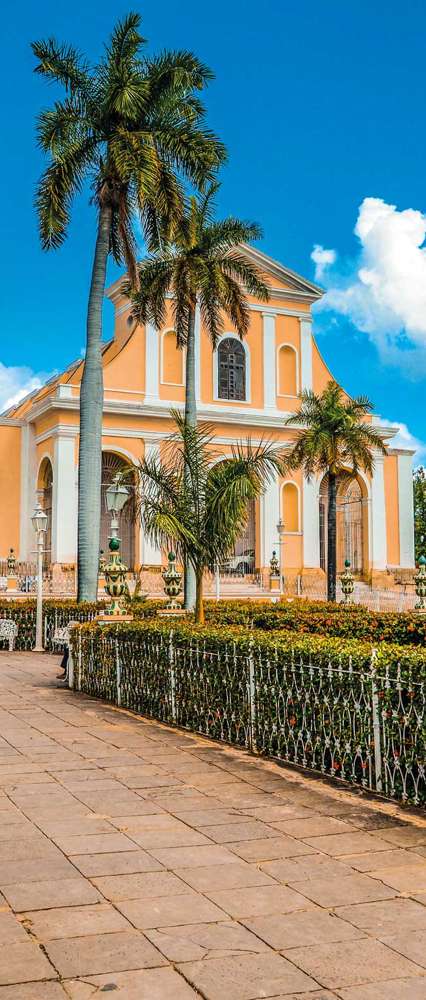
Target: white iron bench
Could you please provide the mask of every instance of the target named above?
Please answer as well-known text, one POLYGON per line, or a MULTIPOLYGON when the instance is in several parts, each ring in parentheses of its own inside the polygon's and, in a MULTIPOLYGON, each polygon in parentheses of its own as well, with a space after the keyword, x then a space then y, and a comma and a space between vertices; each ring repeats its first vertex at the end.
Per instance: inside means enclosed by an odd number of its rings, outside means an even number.
POLYGON ((0 619, 0 639, 8 640, 9 647, 9 651, 13 651, 15 642, 18 632, 18 628, 17 623, 10 619, 0 619))

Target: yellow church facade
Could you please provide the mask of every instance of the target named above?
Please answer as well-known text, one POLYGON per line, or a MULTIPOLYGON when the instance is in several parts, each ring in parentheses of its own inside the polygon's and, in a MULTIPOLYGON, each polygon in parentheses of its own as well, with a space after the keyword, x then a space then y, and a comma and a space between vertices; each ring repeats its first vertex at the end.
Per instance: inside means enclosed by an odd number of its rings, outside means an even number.
MULTIPOLYGON (((251 323, 247 337, 241 343, 228 321, 215 351, 198 313, 196 323, 196 392, 199 419, 212 424, 216 449, 226 457, 236 441, 272 439, 285 448, 294 440, 294 431, 285 427, 285 417, 298 409, 298 391, 308 388, 319 394, 332 376, 321 356, 312 333, 311 307, 323 295, 320 288, 252 247, 245 251, 262 271, 271 291, 267 304, 249 298, 251 323)), ((48 513, 47 556, 60 585, 61 574, 70 573, 76 562, 79 405, 82 364, 81 359, 0 417, 0 460, 3 478, 0 525, 0 558, 5 558, 11 546, 21 561, 31 561, 35 543, 30 518, 38 496, 48 513)), ((115 309, 114 337, 103 349, 104 384, 102 493, 122 464, 136 463, 145 455, 161 455, 162 443, 173 427, 169 409, 184 405, 184 354, 177 349, 171 314, 163 329, 129 324, 130 307, 118 279, 106 292, 115 309)), ((341 570, 347 557, 359 578, 380 586, 392 585, 396 571, 409 570, 414 566, 412 478, 412 452, 392 445, 399 427, 381 427, 388 449, 385 457, 377 455, 373 476, 361 474, 341 491, 338 502, 338 563, 341 570)), ((283 573, 288 580, 314 581, 323 577, 326 561, 327 488, 323 480, 306 481, 300 472, 270 483, 263 497, 250 510, 246 532, 222 572, 267 583, 270 558, 279 545, 278 524, 282 521, 281 549, 283 573)), ((157 590, 165 554, 155 548, 132 517, 131 499, 121 525, 123 558, 131 568, 141 572, 143 585, 157 590)), ((109 526, 106 505, 102 503, 101 548, 106 549, 109 526)))

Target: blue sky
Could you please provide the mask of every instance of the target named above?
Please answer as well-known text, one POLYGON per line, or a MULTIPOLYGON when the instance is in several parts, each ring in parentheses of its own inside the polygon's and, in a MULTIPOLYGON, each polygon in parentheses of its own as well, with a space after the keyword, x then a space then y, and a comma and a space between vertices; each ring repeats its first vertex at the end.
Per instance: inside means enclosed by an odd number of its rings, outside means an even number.
MULTIPOLYGON (((421 248, 426 231, 424 38, 426 33, 425 3, 368 2, 266 0, 260 5, 252 0, 216 0, 216 4, 150 0, 138 8, 151 51, 177 47, 192 48, 217 74, 206 95, 210 124, 224 140, 230 153, 219 198, 219 211, 259 221, 264 230, 261 249, 310 278, 319 277, 327 291, 326 308, 316 313, 315 326, 320 348, 334 375, 352 393, 368 393, 382 417, 404 423, 420 442, 426 441, 426 409, 423 396, 426 371, 426 252, 421 248)), ((3 207, 0 402, 5 403, 22 385, 31 385, 43 373, 62 368, 80 353, 84 344, 86 302, 95 227, 94 212, 84 197, 76 202, 68 241, 60 251, 44 253, 39 248, 33 204, 34 187, 43 165, 35 144, 34 121, 37 111, 51 101, 52 91, 34 75, 30 40, 51 35, 75 44, 96 60, 115 20, 129 9, 130 3, 90 0, 84 4, 63 5, 47 0, 42 4, 7 5, 3 15, 2 92, 4 96, 2 173, 3 207)), ((111 331, 110 304, 105 305, 105 334, 111 331)))

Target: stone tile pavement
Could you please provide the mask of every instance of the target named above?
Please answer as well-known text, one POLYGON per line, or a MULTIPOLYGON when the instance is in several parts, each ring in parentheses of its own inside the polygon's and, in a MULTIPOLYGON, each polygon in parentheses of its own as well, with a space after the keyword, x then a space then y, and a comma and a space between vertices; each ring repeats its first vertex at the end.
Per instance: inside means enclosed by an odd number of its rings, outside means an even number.
POLYGON ((426 821, 389 803, 378 803, 240 752, 132 715, 56 686, 57 660, 49 656, 1 652, 0 665, 0 1000, 87 1000, 110 992, 124 1000, 266 1000, 426 1000, 426 821))

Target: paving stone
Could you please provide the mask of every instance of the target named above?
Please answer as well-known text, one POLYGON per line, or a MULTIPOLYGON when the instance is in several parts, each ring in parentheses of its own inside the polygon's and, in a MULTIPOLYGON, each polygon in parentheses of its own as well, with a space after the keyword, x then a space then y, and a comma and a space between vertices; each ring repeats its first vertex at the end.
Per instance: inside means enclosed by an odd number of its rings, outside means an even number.
POLYGON ((317 984, 282 956, 273 953, 265 955, 245 955, 180 964, 178 967, 186 978, 198 989, 207 1000, 245 1000, 253 1000, 260 997, 274 997, 316 988, 317 984))
POLYGON ((167 868, 174 870, 181 868, 203 867, 222 864, 231 864, 235 863, 235 856, 226 848, 222 846, 212 845, 207 846, 191 847, 169 848, 160 849, 150 848, 150 853, 167 868))
POLYGON ((380 879, 387 885, 401 892, 408 893, 413 892, 426 891, 426 864, 422 866, 408 867, 397 869, 381 869, 375 872, 374 871, 370 874, 380 879))
POLYGON ((318 943, 340 942, 363 937, 363 933, 335 915, 320 910, 295 911, 289 915, 277 914, 252 918, 244 918, 241 922, 275 950, 280 951, 303 946, 314 945, 318 943))
POLYGON ((176 963, 233 954, 246 953, 256 954, 268 951, 267 944, 238 923, 226 920, 216 923, 192 924, 181 926, 164 927, 159 930, 146 930, 145 933, 148 938, 162 953, 169 961, 176 963))
POLYGON ((82 817, 75 817, 68 820, 43 820, 38 824, 49 837, 56 842, 65 837, 69 837, 85 835, 93 835, 103 833, 116 833, 115 829, 108 820, 98 817, 95 813, 91 813, 82 817))
POLYGON ((313 816, 309 818, 295 819, 284 819, 274 823, 275 828, 293 837, 303 839, 310 837, 321 836, 331 834, 340 834, 354 832, 354 827, 343 821, 333 817, 321 816, 313 816))
POLYGON ((9 912, 0 912, 0 946, 18 943, 23 943, 28 941, 28 937, 22 925, 17 919, 13 913, 9 912))
POLYGON ((426 929, 426 908, 414 900, 402 898, 396 898, 379 902, 371 902, 354 906, 343 906, 338 909, 338 915, 366 932, 378 936, 390 935, 398 932, 401 927, 404 931, 426 929))
POLYGON ((293 857, 309 855, 317 852, 307 844, 284 835, 277 837, 272 837, 230 844, 228 848, 244 860, 258 862, 288 857, 293 857))
POLYGON ((85 982, 68 980, 66 984, 67 994, 72 1000, 88 1000, 95 995, 97 999, 101 995, 113 991, 114 998, 125 1000, 177 1000, 197 1000, 198 996, 180 974, 170 968, 157 968, 151 969, 108 974, 86 978, 85 982))
POLYGON ((315 979, 315 981, 330 989, 372 982, 385 981, 389 979, 414 977, 422 972, 421 968, 385 946, 380 942, 365 938, 361 941, 340 942, 338 949, 334 944, 323 943, 308 947, 291 949, 288 953, 294 963, 315 979))
POLYGON ((352 874, 352 869, 345 864, 322 854, 313 854, 297 858, 289 859, 279 859, 260 863, 260 870, 282 883, 294 883, 298 881, 304 881, 311 878, 324 877, 336 878, 340 876, 344 877, 352 874))
POLYGON ((304 838, 307 844, 314 848, 318 851, 322 851, 335 857, 346 855, 388 850, 389 846, 387 841, 371 834, 360 832, 356 833, 304 838))
POLYGON ((366 875, 356 873, 342 877, 330 876, 314 877, 306 881, 298 881, 293 884, 298 892, 319 905, 325 907, 336 907, 351 903, 361 903, 373 900, 384 900, 395 896, 395 891, 381 882, 366 875))
POLYGON ((197 829, 203 829, 207 826, 227 825, 232 823, 240 823, 244 818, 240 812, 225 809, 202 809, 178 812, 175 815, 189 825, 197 829))
POLYGON ((184 893, 189 891, 187 885, 170 872, 162 871, 163 872, 126 874, 109 877, 97 877, 92 879, 99 890, 108 900, 115 901, 129 899, 137 899, 184 893))
POLYGON ((210 844, 208 837, 198 831, 194 830, 182 823, 175 828, 159 830, 152 830, 143 832, 131 830, 129 834, 136 843, 147 850, 164 848, 187 847, 206 845, 210 844))
MULTIPOLYGON (((92 905, 64 907, 23 913, 21 917, 24 926, 19 925, 23 934, 25 934, 24 927, 41 942, 71 937, 82 937, 88 935, 120 931, 129 929, 128 921, 109 904, 105 903, 92 905)), ((1 940, 1 921, 0 923, 0 942, 1 940)))
POLYGON ((121 932, 91 935, 87 937, 76 937, 65 940, 50 941, 46 945, 46 951, 55 967, 64 978, 69 977, 111 973, 133 969, 151 968, 168 964, 159 951, 142 935, 132 930, 121 932))
POLYGON ((239 863, 196 868, 192 869, 186 868, 174 870, 176 875, 199 892, 210 892, 216 890, 244 888, 269 884, 275 884, 272 878, 257 868, 243 862, 239 863))
POLYGON ((135 927, 141 930, 153 928, 181 925, 191 923, 208 923, 227 919, 227 915, 212 902, 193 892, 191 893, 145 899, 127 899, 117 903, 117 907, 135 927))
POLYGON ((288 913, 298 909, 310 909, 310 903, 299 893, 287 887, 275 885, 267 885, 248 888, 238 888, 231 890, 226 890, 210 892, 206 892, 206 895, 231 916, 237 919, 254 916, 288 913))
POLYGON ((22 943, 8 944, 6 948, 0 949, 0 985, 8 985, 22 983, 27 983, 32 981, 53 979, 57 978, 57 973, 39 947, 39 946, 29 940, 22 943))
POLYGON ((37 882, 17 883, 9 885, 3 888, 3 893, 9 903, 16 912, 28 911, 38 909, 48 909, 59 906, 83 905, 103 901, 99 892, 89 883, 82 878, 76 877, 72 879, 65 879, 37 882))
POLYGON ((425 859, 408 850, 395 848, 387 851, 376 852, 363 854, 349 855, 345 856, 344 860, 344 864, 361 872, 367 872, 369 873, 383 869, 390 869, 425 865, 425 859))
POLYGON ((42 858, 36 856, 29 860, 5 861, 0 863, 0 886, 1 888, 12 883, 21 882, 38 882, 46 880, 50 881, 55 878, 69 878, 76 874, 72 864, 59 853, 56 857, 42 858))
POLYGON ((381 835, 385 840, 402 847, 419 846, 426 846, 426 822, 421 827, 413 826, 401 827, 397 826, 382 831, 381 835))
POLYGON ((162 865, 143 850, 136 851, 98 854, 90 855, 73 855, 72 860, 73 865, 86 877, 109 876, 142 872, 161 871, 162 865))
POLYGON ((226 843, 252 841, 276 836, 275 830, 256 820, 246 821, 242 818, 240 823, 223 824, 216 826, 209 826, 204 828, 204 833, 216 843, 226 843))
POLYGON ((52 981, 33 982, 35 981, 26 984, 22 983, 18 985, 0 987, 0 1000, 66 1000, 67 996, 63 988, 59 983, 52 981))
MULTIPOLYGON (((65 854, 69 856, 87 854, 112 853, 114 852, 138 850, 138 846, 125 835, 115 832, 116 833, 98 834, 78 836, 60 837, 56 838, 56 843, 65 854)), ((0 886, 1 884, 1 865, 0 867, 0 886)))
POLYGON ((337 996, 343 1000, 426 1000, 426 979, 412 978, 408 979, 400 979, 378 983, 366 984, 345 989, 338 991, 337 996))
POLYGON ((0 839, 0 854, 1 862, 14 862, 31 861, 35 859, 58 858, 62 858, 59 850, 49 839, 42 836, 35 836, 25 839, 20 839, 15 836, 12 840, 4 840, 0 839))
POLYGON ((247 815, 251 816, 271 825, 289 819, 308 818, 315 815, 313 810, 294 803, 278 803, 274 805, 272 800, 270 804, 264 807, 251 807, 246 810, 247 815))
POLYGON ((400 930, 396 935, 381 937, 383 943, 407 958, 416 963, 426 970, 426 930, 407 931, 402 926, 400 930))

